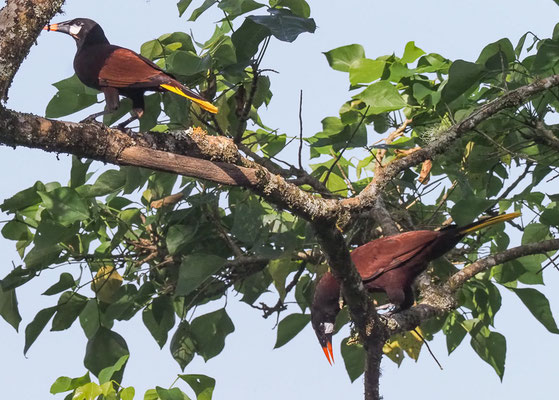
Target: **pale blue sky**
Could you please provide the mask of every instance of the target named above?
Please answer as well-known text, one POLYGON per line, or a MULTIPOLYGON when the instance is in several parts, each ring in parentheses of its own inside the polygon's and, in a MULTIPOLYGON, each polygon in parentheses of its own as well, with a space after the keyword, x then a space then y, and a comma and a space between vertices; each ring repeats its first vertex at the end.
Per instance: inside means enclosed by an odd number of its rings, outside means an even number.
MULTIPOLYGON (((559 18, 559 8, 552 0, 455 2, 427 0, 421 2, 347 1, 310 2, 318 28, 314 35, 304 34, 293 45, 273 41, 261 67, 279 70, 279 75, 271 75, 274 98, 264 117, 267 124, 291 135, 298 133, 298 98, 300 88, 304 91, 304 132, 309 135, 319 131, 321 118, 337 114, 339 107, 349 96, 347 75, 330 69, 321 53, 344 44, 361 43, 370 58, 392 53, 402 54, 405 44, 411 40, 427 52, 437 52, 451 59, 475 60, 484 45, 504 37, 510 38, 514 44, 523 33, 529 30, 541 37, 549 37, 559 18)), ((503 292, 503 307, 496 321, 496 329, 507 337, 507 359, 505 376, 502 384, 489 365, 480 360, 467 343, 447 358, 444 336, 440 335, 431 346, 444 368, 442 372, 424 350, 417 364, 407 359, 399 370, 390 360, 384 360, 381 391, 387 400, 409 396, 434 399, 509 398, 550 398, 556 395, 556 361, 559 357, 559 337, 549 334, 531 315, 514 295, 503 292)), ((339 353, 340 335, 334 338, 336 365, 330 368, 309 326, 284 348, 272 351, 275 340, 274 321, 262 319, 257 311, 237 301, 232 294, 226 306, 236 326, 236 331, 228 337, 224 352, 205 364, 199 356, 187 368, 186 373, 204 373, 217 379, 214 399, 240 399, 249 400, 362 398, 362 380, 350 384, 339 353)), ((18 334, 4 322, 0 323, 1 345, 0 381, 3 398, 46 399, 51 382, 61 375, 77 376, 85 372, 82 362, 86 340, 77 322, 68 332, 44 332, 24 358, 22 353, 25 327, 39 309, 53 305, 56 299, 40 296, 57 274, 18 290, 23 321, 18 334)), ((221 16, 208 16, 193 24, 177 17, 176 1, 100 0, 89 2, 70 0, 65 7, 66 15, 55 17, 54 22, 79 17, 92 18, 101 24, 111 42, 136 50, 146 41, 171 31, 192 30, 196 38, 205 39, 213 29, 212 23, 221 16)), ((10 91, 9 108, 42 115, 55 90, 50 84, 73 74, 72 63, 75 47, 74 40, 64 35, 43 32, 19 72, 10 91)), ((180 370, 165 347, 161 352, 139 319, 117 324, 114 328, 126 338, 132 354, 123 384, 135 386, 140 400, 146 388, 169 385, 180 370)), ((0 147, 0 158, 4 171, 0 187, 1 200, 39 180, 67 182, 71 157, 34 150, 0 147)), ((541 290, 550 298, 555 317, 559 318, 558 272, 549 268, 544 275, 549 287, 541 290)), ((19 260, 12 243, 0 238, 1 277, 19 260)))

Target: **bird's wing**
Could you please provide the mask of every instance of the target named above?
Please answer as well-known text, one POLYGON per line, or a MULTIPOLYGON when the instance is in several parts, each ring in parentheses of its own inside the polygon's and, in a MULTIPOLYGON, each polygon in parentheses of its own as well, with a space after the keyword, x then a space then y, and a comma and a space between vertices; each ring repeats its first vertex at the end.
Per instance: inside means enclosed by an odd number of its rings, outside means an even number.
POLYGON ((105 86, 119 88, 128 88, 157 87, 162 83, 161 78, 169 76, 154 63, 131 50, 119 47, 114 50, 106 59, 99 73, 99 82, 101 86, 105 86))
POLYGON ((437 239, 440 233, 433 231, 412 231, 393 236, 378 239, 357 248, 351 254, 352 259, 365 282, 373 280, 384 273, 391 270, 398 268, 418 254, 437 239))

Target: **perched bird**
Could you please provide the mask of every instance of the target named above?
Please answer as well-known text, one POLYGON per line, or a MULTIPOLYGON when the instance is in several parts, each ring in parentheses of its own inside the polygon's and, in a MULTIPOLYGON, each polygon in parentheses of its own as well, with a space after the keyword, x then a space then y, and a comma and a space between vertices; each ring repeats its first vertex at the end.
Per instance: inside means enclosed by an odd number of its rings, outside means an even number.
MULTIPOLYGON (((351 254, 351 258, 363 280, 365 287, 371 292, 385 292, 390 302, 394 304, 398 310, 404 310, 411 307, 414 302, 412 285, 416 277, 427 268, 429 262, 443 255, 455 247, 458 242, 466 235, 482 228, 518 217, 521 213, 511 213, 484 219, 462 227, 452 225, 437 231, 421 230, 407 232, 374 240, 355 249, 351 254)), ((311 308, 311 321, 321 346, 329 362, 333 362, 333 354, 331 341, 336 317, 340 310, 340 284, 331 273, 327 272, 317 284, 311 308)))
POLYGON ((169 91, 187 98, 196 103, 202 108, 212 113, 217 113, 219 109, 202 97, 183 85, 172 76, 150 60, 138 54, 131 50, 110 44, 99 24, 92 20, 84 18, 77 18, 72 20, 45 26, 43 30, 62 32, 70 35, 76 40, 77 50, 73 64, 77 77, 87 86, 101 91, 105 94, 106 106, 104 111, 90 115, 83 122, 92 120, 102 115, 108 114, 117 110, 119 106, 119 95, 130 98, 133 104, 130 118, 117 126, 122 129, 131 122, 141 117, 144 112, 144 92, 149 91, 169 91))

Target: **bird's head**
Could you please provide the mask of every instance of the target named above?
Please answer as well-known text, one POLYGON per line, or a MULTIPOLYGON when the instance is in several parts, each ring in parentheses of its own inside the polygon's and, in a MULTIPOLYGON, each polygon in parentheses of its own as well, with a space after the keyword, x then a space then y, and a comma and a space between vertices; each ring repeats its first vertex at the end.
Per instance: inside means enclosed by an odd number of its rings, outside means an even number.
POLYGON ((312 305, 311 306, 311 322, 317 336, 319 342, 329 363, 332 364, 334 360, 332 346, 332 337, 334 330, 335 319, 340 310, 339 305, 339 301, 340 285, 328 271, 320 280, 316 287, 312 305))
POLYGON ((43 30, 60 32, 68 34, 74 38, 79 48, 85 41, 91 42, 108 43, 103 31, 99 24, 90 19, 84 18, 75 18, 75 19, 63 22, 53 24, 49 24, 44 27, 43 30))

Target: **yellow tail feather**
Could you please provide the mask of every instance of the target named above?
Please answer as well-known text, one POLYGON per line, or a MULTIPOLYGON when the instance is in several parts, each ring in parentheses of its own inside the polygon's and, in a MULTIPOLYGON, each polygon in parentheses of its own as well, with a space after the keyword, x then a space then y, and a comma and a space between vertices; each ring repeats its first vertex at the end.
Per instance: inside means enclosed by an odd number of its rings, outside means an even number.
POLYGON ((521 215, 521 212, 515 212, 513 213, 505 214, 493 217, 482 220, 463 228, 464 229, 459 232, 464 235, 495 224, 513 219, 521 215))
POLYGON ((161 84, 160 86, 165 89, 169 91, 189 99, 197 104, 202 108, 207 111, 215 114, 218 112, 218 108, 209 102, 201 99, 190 96, 183 92, 181 89, 171 85, 165 84, 161 84))

